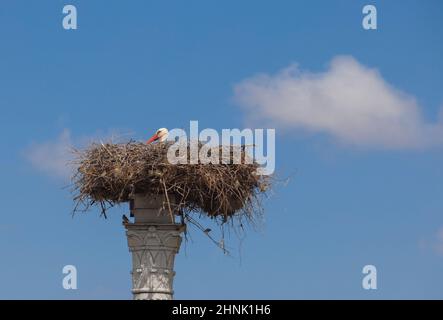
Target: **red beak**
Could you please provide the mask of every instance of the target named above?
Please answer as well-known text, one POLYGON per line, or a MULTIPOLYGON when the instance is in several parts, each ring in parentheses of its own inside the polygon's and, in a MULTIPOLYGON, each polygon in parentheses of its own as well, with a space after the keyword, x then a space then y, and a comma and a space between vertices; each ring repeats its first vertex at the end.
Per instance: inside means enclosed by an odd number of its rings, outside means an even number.
POLYGON ((151 143, 159 138, 157 134, 157 133, 153 135, 146 143, 146 144, 150 144, 151 143))

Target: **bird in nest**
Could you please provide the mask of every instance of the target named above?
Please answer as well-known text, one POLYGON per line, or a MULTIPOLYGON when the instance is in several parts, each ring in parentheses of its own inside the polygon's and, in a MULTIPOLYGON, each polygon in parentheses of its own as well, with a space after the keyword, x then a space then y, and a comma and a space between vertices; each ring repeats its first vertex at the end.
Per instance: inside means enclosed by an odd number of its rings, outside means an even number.
POLYGON ((156 141, 158 142, 162 142, 166 141, 167 138, 169 133, 168 129, 164 128, 161 128, 156 131, 156 133, 148 140, 147 140, 146 144, 151 144, 151 143, 156 141))

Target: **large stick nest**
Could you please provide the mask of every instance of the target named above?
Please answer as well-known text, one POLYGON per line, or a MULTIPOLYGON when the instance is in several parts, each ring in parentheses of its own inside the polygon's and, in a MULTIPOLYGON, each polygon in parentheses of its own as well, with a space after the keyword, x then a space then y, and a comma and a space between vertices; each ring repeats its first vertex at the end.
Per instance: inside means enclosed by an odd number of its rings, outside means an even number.
MULTIPOLYGON (((76 162, 77 170, 73 177, 74 189, 74 200, 76 204, 76 210, 86 210, 93 205, 99 205, 106 217, 106 210, 109 206, 130 201, 132 196, 137 193, 150 194, 165 194, 169 197, 174 196, 175 204, 180 209, 176 212, 197 212, 213 218, 221 218, 225 222, 229 218, 235 215, 247 215, 250 219, 260 208, 260 197, 267 189, 269 185, 268 176, 256 175, 257 163, 245 160, 250 159, 244 147, 228 147, 218 146, 219 158, 226 163, 208 164, 170 164, 167 158, 169 143, 161 143, 148 145, 131 141, 125 144, 103 143, 94 143, 84 150, 76 152, 76 162), (234 152, 240 152, 242 161, 237 164, 232 163, 234 152)), ((190 151, 186 154, 189 160, 190 151)), ((198 148, 203 147, 200 143, 198 148)))

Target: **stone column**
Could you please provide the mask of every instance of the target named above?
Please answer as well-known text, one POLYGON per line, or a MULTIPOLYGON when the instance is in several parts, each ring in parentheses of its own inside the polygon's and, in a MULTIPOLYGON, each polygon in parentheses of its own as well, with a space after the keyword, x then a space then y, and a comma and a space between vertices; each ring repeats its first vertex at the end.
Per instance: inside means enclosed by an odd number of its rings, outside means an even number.
MULTIPOLYGON (((125 223, 128 246, 132 256, 132 291, 134 300, 173 300, 174 259, 179 250, 181 242, 181 234, 184 230, 184 226, 180 224, 176 224, 171 217, 168 205, 164 197, 160 196, 146 195, 139 195, 137 194, 131 202, 131 216, 134 216, 134 223, 125 223)), ((174 205, 172 202, 170 210, 174 210, 174 205)))

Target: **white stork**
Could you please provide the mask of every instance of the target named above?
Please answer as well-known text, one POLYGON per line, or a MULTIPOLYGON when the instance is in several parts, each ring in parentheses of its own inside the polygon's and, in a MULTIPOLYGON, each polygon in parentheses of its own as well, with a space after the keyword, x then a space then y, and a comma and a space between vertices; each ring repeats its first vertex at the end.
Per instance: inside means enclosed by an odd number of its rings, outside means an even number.
POLYGON ((155 141, 162 142, 166 141, 167 138, 169 133, 167 128, 161 128, 156 131, 156 133, 145 143, 148 144, 149 144, 155 141))

